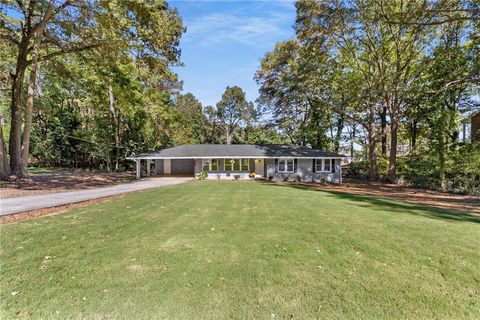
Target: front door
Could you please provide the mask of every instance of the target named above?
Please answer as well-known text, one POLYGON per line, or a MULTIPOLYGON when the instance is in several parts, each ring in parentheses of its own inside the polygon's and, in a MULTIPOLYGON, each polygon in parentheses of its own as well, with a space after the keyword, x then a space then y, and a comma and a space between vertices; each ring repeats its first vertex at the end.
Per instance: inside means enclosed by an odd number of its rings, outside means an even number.
POLYGON ((257 176, 263 177, 264 175, 264 159, 255 159, 255 172, 257 176))

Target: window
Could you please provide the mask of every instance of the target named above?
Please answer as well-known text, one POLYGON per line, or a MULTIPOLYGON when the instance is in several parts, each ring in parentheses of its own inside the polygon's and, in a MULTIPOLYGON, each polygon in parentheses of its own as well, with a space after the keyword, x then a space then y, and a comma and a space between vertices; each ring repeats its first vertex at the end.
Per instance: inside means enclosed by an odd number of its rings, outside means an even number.
POLYGON ((249 169, 249 160, 247 159, 224 159, 224 165, 225 171, 248 171, 249 169))
POLYGON ((204 161, 203 170, 210 171, 218 171, 218 159, 208 159, 204 161))
POLYGON ((218 159, 211 159, 210 171, 218 171, 218 159))
POLYGON ((233 171, 233 166, 235 161, 232 159, 224 159, 224 170, 227 171, 233 171))
POLYGON ((323 171, 327 172, 331 172, 331 159, 324 159, 324 169, 323 171))
POLYGON ((294 160, 292 159, 288 159, 286 160, 287 166, 287 170, 285 171, 289 172, 293 172, 294 170, 294 160))
POLYGON ((225 171, 233 171, 233 163, 236 162, 232 159, 224 159, 223 166, 224 164, 225 171))
POLYGON ((323 170, 323 159, 316 159, 315 170, 315 172, 322 172, 323 170))
POLYGON ((248 171, 249 169, 249 163, 248 159, 241 159, 241 170, 244 171, 248 171))
POLYGON ((278 159, 278 172, 294 172, 294 159, 290 158, 291 159, 278 159))
POLYGON ((318 172, 331 172, 332 170, 332 159, 316 159, 315 167, 315 171, 318 172))

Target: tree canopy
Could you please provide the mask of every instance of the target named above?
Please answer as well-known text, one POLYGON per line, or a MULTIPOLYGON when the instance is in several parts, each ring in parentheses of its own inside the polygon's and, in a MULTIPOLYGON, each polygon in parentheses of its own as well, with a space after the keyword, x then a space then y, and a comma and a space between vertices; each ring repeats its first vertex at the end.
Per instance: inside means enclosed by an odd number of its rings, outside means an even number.
POLYGON ((345 170, 349 176, 405 182, 419 186, 466 192, 480 189, 480 149, 478 144, 465 138, 469 116, 479 111, 480 67, 480 9, 476 0, 449 1, 353 0, 297 0, 293 37, 279 42, 264 56, 254 77, 260 89, 256 102, 248 101, 243 88, 228 85, 216 106, 204 106, 192 93, 182 92, 182 82, 170 67, 181 66, 179 41, 186 29, 178 12, 162 0, 143 1, 31 0, 0 0, 0 173, 3 178, 10 176, 26 177, 28 165, 38 165, 123 170, 127 168, 126 156, 185 143, 294 143, 344 154, 349 157, 345 170))

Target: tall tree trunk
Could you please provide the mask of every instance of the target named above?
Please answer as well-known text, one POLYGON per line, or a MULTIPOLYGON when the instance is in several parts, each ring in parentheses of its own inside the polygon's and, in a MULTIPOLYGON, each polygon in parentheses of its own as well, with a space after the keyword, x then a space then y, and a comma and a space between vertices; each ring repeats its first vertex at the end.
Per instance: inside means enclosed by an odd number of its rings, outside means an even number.
POLYGON ((355 161, 354 160, 354 146, 356 135, 356 123, 354 122, 352 127, 352 131, 350 139, 350 150, 351 162, 355 161))
POLYGON ((446 172, 445 153, 445 145, 443 140, 441 143, 441 148, 439 148, 439 177, 440 187, 441 191, 446 192, 447 190, 446 172))
POLYGON ((32 120, 34 100, 35 95, 37 90, 37 86, 38 62, 38 57, 36 53, 32 56, 32 67, 29 78, 28 89, 28 93, 26 103, 24 126, 22 138, 21 155, 20 175, 23 179, 28 177, 28 169, 29 147, 30 137, 32 125, 32 120))
POLYGON ((6 152, 3 134, 3 127, 4 121, 3 115, 0 115, 0 179, 4 179, 5 177, 9 176, 9 171, 8 157, 6 152))
POLYGON ((11 102, 10 108, 11 112, 11 124, 9 140, 10 173, 18 176, 20 175, 21 153, 21 140, 22 118, 21 100, 23 88, 23 84, 25 76, 25 72, 27 67, 27 59, 29 40, 24 37, 20 44, 16 64, 16 69, 12 79, 11 102))
POLYGON ((344 125, 344 115, 342 114, 340 114, 337 124, 337 130, 335 135, 334 146, 334 151, 338 153, 340 148, 340 144, 341 136, 343 131, 344 125))
POLYGON ((387 114, 387 107, 385 106, 383 106, 381 114, 381 154, 384 156, 386 156, 387 152, 387 118, 386 120, 387 114))
POLYGON ((448 135, 447 133, 448 129, 447 124, 447 117, 446 113, 449 112, 442 106, 442 113, 440 117, 440 126, 437 128, 439 145, 438 144, 437 150, 439 161, 439 171, 438 169, 440 187, 441 191, 447 191, 446 170, 446 160, 445 162, 446 157, 447 147, 446 148, 448 135))
POLYGON ((377 139, 376 134, 376 128, 375 117, 376 113, 375 106, 372 102, 369 107, 369 121, 368 128, 369 160, 369 180, 374 181, 378 179, 377 161, 376 140, 377 139))
POLYGON ((391 120, 390 129, 391 129, 390 136, 391 137, 390 146, 389 164, 388 171, 388 178, 389 182, 393 183, 397 183, 396 168, 397 145, 398 143, 398 133, 399 121, 398 117, 395 113, 391 116, 391 120))
POLYGON ((418 121, 415 119, 414 118, 412 125, 411 142, 412 153, 415 153, 415 149, 417 144, 417 133, 418 121))
POLYGON ((119 171, 119 150, 120 144, 119 129, 118 116, 116 113, 115 106, 115 102, 113 93, 113 89, 111 85, 110 84, 108 89, 109 101, 109 109, 111 114, 112 128, 113 132, 114 130, 115 146, 115 171, 119 171))
POLYGON ((230 126, 229 125, 225 125, 225 130, 226 144, 231 144, 232 140, 232 130, 230 126))

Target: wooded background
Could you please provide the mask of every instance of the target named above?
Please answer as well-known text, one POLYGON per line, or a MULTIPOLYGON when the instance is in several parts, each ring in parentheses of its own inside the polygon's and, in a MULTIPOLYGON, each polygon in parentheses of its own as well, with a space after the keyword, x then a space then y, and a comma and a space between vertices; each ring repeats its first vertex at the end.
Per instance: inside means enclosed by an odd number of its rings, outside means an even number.
POLYGON ((271 52, 266 53, 254 77, 260 88, 258 101, 248 102, 241 88, 234 86, 226 88, 221 100, 214 106, 204 106, 190 93, 182 93, 182 82, 170 67, 181 65, 179 40, 186 30, 177 11, 161 0, 143 1, 98 1, 76 0, 53 1, 21 0, 14 1, 0 0, 0 173, 2 177, 28 177, 28 165, 99 169, 117 171, 126 169, 125 156, 186 143, 294 143, 346 154, 352 161, 345 172, 352 176, 394 182, 401 180, 413 185, 444 190, 474 193, 480 190, 480 145, 463 137, 463 129, 470 116, 479 110, 480 62, 480 9, 478 0, 458 1, 354 0, 296 1, 297 14, 293 37, 277 44, 271 52))

